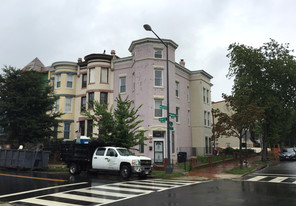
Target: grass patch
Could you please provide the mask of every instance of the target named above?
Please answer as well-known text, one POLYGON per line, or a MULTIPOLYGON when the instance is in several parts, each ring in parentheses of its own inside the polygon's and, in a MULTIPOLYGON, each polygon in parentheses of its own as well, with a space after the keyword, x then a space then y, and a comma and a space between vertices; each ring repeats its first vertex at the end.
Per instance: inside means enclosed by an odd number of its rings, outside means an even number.
POLYGON ((240 167, 233 167, 235 168, 231 168, 233 169, 222 171, 229 174, 235 174, 242 175, 247 173, 250 172, 256 168, 251 167, 245 168, 247 167, 243 167, 241 170, 240 167))
POLYGON ((56 166, 50 165, 47 170, 48 171, 62 171, 60 172, 68 171, 68 169, 66 165, 58 165, 56 166))
POLYGON ((170 174, 166 174, 166 172, 164 171, 157 171, 153 170, 152 173, 152 175, 151 176, 155 178, 159 178, 166 179, 176 178, 185 176, 186 175, 181 172, 174 172, 170 174))

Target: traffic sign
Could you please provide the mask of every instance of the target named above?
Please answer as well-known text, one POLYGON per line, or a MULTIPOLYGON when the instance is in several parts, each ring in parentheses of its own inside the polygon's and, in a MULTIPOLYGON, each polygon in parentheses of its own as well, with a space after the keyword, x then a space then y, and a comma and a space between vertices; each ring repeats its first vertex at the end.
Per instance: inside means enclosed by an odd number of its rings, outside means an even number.
POLYGON ((171 118, 175 118, 176 116, 177 115, 173 113, 169 113, 169 115, 171 118))
POLYGON ((164 109, 167 110, 168 109, 167 106, 161 105, 160 104, 160 109, 164 109))
POLYGON ((165 117, 157 119, 162 123, 166 122, 167 121, 167 117, 165 117))

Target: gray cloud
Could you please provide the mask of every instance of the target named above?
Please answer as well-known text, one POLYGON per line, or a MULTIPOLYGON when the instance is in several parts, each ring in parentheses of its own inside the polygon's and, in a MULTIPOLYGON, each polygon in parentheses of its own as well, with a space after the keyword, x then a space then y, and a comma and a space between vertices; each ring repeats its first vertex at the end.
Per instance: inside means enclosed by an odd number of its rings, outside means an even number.
POLYGON ((182 57, 186 62, 186 67, 191 70, 202 69, 213 75, 212 100, 217 101, 221 100, 221 93, 231 94, 232 81, 225 77, 228 71, 229 60, 225 57, 227 53, 227 48, 233 41, 257 47, 273 38, 282 43, 291 43, 291 48, 296 48, 294 41, 294 14, 296 2, 292 0, 279 1, 275 0, 244 0, 240 1, 232 0, 189 0, 181 2, 177 0, 120 0, 89 0, 85 1, 73 0, 53 0, 49 1, 31 0, 24 1, 20 0, 2 0, 0 10, 0 65, 10 65, 21 68, 37 56, 45 65, 49 65, 56 61, 76 61, 78 57, 83 57, 90 53, 116 50, 118 56, 122 57, 129 56, 128 47, 133 40, 148 37, 154 37, 152 33, 143 30, 143 24, 149 23, 160 37, 174 40, 179 46, 176 52, 176 59, 177 63, 182 57))

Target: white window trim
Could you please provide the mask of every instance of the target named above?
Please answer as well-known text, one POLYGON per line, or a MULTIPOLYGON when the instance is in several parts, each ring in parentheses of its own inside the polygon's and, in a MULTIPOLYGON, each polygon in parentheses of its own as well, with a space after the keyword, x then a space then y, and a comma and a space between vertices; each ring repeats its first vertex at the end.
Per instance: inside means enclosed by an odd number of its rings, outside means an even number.
POLYGON ((56 76, 56 80, 55 85, 56 89, 60 89, 61 87, 61 82, 62 84, 61 79, 61 74, 57 74, 56 76), (58 76, 59 78, 60 86, 59 87, 57 86, 58 80, 58 76))
POLYGON ((164 68, 162 67, 154 67, 153 74, 153 79, 154 83, 153 84, 155 88, 164 88, 164 68), (162 74, 161 79, 161 86, 157 86, 155 80, 156 79, 155 72, 157 70, 161 71, 161 76, 162 74))
POLYGON ((119 76, 119 93, 121 94, 125 94, 127 90, 127 80, 126 75, 122 76, 119 76), (125 90, 123 93, 121 90, 121 85, 122 87, 121 83, 121 79, 124 78, 125 78, 125 90))
POLYGON ((68 113, 72 113, 73 102, 72 98, 73 99, 72 97, 65 97, 65 111, 63 112, 68 113), (70 103, 71 101, 70 106, 71 106, 70 110, 67 110, 67 99, 69 99, 71 100, 70 103))
POLYGON ((164 58, 164 54, 163 50, 165 50, 163 48, 159 48, 155 47, 154 49, 153 58, 158 59, 163 59, 164 58), (161 50, 161 58, 155 57, 155 54, 156 50, 161 50))
POLYGON ((155 105, 156 101, 156 100, 160 100, 161 101, 161 105, 163 105, 163 98, 154 98, 154 110, 153 115, 155 119, 162 118, 164 115, 163 109, 161 109, 162 111, 162 115, 160 117, 156 116, 155 115, 155 109, 159 109, 161 108, 156 108, 156 103, 155 105))
POLYGON ((66 82, 66 88, 69 89, 73 89, 74 81, 74 75, 71 74, 67 74, 67 75, 66 79, 67 77, 66 82), (71 87, 68 87, 67 82, 68 84, 68 78, 71 77, 71 80, 70 81, 72 82, 71 87))
POLYGON ((91 84, 95 83, 95 67, 91 67, 93 68, 89 68, 89 83, 91 84))

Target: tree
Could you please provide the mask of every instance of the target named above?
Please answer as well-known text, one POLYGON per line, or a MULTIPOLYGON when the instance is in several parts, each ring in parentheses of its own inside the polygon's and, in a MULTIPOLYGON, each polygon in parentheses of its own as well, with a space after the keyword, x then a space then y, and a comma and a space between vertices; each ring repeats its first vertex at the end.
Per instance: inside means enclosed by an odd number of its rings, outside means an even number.
POLYGON ((289 44, 280 44, 271 38, 271 41, 258 48, 255 48, 241 44, 235 43, 230 45, 228 49, 229 52, 227 56, 230 60, 228 76, 230 78, 234 77, 234 84, 232 90, 232 98, 243 107, 252 104, 256 105, 264 111, 264 119, 258 119, 261 124, 263 133, 262 144, 263 145, 262 160, 267 160, 267 145, 279 141, 279 136, 282 130, 280 126, 283 119, 290 115, 287 111, 295 106, 296 94, 296 64, 295 57, 290 54, 292 52, 289 48, 289 44))
POLYGON ((19 70, 10 66, 6 66, 2 69, 4 73, 0 75, 0 125, 4 127, 8 137, 8 140, 13 141, 19 144, 29 143, 37 143, 42 142, 52 136, 54 132, 52 128, 58 125, 58 121, 55 119, 61 114, 52 112, 56 98, 54 97, 48 84, 42 80, 42 74, 34 71, 25 71, 19 70))
POLYGON ((231 115, 221 112, 219 109, 213 110, 214 114, 214 117, 218 118, 217 123, 213 127, 213 134, 215 134, 214 138, 218 138, 221 135, 232 136, 239 138, 240 162, 240 168, 242 168, 242 139, 248 130, 255 124, 257 120, 263 118, 263 110, 254 104, 246 105, 245 106, 241 105, 231 96, 223 95, 227 102, 227 105, 234 113, 231 115))
POLYGON ((105 104, 101 104, 95 100, 93 112, 89 111, 85 111, 85 115, 93 120, 94 125, 98 127, 99 133, 94 135, 96 135, 102 140, 106 142, 114 143, 124 146, 122 147, 130 148, 137 145, 144 144, 144 141, 148 139, 143 135, 147 130, 142 130, 140 125, 144 120, 138 120, 139 116, 138 111, 142 105, 137 108, 132 107, 132 101, 127 98, 123 100, 120 95, 116 99, 117 106, 113 113, 112 108, 108 112, 107 108, 109 107, 105 104))

